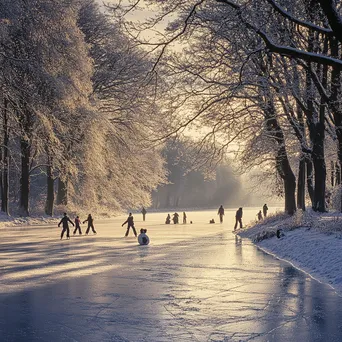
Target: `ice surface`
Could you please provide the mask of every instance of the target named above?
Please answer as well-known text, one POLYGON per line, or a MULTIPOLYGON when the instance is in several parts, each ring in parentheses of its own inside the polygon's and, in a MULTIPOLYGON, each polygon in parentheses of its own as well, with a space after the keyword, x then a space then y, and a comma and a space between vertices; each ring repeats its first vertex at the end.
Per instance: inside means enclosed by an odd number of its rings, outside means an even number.
MULTIPOLYGON (((59 241, 60 228, 55 226, 14 228, 2 229, 0 244, 1 251, 0 300, 0 341, 162 341, 342 341, 341 315, 342 311, 342 299, 329 287, 319 283, 286 263, 267 255, 248 242, 232 234, 235 211, 226 211, 223 224, 208 224, 211 218, 218 219, 216 212, 188 212, 188 221, 192 220, 194 224, 164 225, 166 213, 147 214, 146 222, 142 222, 142 214, 134 214, 137 229, 147 228, 151 243, 147 246, 139 246, 135 237, 124 238, 125 229, 120 226, 126 217, 94 222, 98 235, 72 236, 70 240, 59 241)), ((257 209, 245 210, 244 217, 246 222, 256 217, 257 209)))

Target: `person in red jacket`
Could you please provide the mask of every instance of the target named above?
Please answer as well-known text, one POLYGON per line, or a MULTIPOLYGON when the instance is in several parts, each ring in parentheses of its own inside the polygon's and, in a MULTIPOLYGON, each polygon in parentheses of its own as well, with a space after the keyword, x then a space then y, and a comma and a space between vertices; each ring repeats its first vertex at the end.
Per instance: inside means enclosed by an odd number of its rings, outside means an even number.
POLYGON ((76 233, 78 229, 80 235, 82 235, 82 233, 80 225, 81 222, 79 217, 78 215, 75 219, 75 228, 73 232, 74 236, 76 233))

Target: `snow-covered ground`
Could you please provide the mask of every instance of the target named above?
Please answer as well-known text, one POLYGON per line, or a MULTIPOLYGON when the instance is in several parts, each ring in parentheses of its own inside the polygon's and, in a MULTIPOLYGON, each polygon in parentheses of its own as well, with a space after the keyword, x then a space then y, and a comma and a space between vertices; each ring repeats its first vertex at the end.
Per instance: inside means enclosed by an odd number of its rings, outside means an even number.
POLYGON ((249 229, 240 230, 238 233, 242 238, 249 238, 259 247, 265 251, 279 258, 290 262, 297 268, 311 275, 313 278, 331 285, 342 296, 342 215, 339 213, 330 213, 320 214, 309 210, 304 213, 300 211, 295 216, 291 217, 279 214, 271 216, 257 224, 250 225, 249 229), (274 235, 278 228, 284 232, 284 237, 278 238, 274 235))
MULTIPOLYGON (((0 341, 28 342, 33 341, 78 341, 82 342, 105 341, 159 342, 168 341, 292 341, 342 341, 342 299, 329 287, 314 280, 285 262, 278 260, 258 249, 247 239, 241 239, 232 233, 235 210, 227 210, 223 224, 208 224, 211 218, 217 219, 216 211, 188 212, 188 220, 194 224, 164 225, 166 213, 147 213, 147 222, 142 222, 141 215, 136 215, 136 228, 147 228, 152 243, 148 246, 139 246, 133 236, 124 239, 125 228, 120 226, 126 217, 94 221, 98 235, 72 236, 70 240, 59 241, 60 228, 55 225, 11 227, 1 229, 0 250, 0 341)), ((255 220, 256 209, 245 210, 244 216, 245 222, 255 220)))

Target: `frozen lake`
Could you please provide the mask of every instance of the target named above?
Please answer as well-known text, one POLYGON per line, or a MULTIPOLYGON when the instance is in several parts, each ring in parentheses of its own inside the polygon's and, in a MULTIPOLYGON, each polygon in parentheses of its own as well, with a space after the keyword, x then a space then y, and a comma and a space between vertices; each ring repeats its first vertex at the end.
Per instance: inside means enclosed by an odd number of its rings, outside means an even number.
MULTIPOLYGON (((60 229, 55 226, 26 227, 2 229, 0 244, 0 341, 26 342, 31 341, 78 341, 82 342, 109 341, 144 341, 148 342, 193 341, 301 341, 342 341, 342 299, 329 287, 319 283, 286 263, 265 254, 247 241, 242 241, 232 233, 235 211, 226 211, 223 224, 208 224, 212 217, 218 222, 217 211, 188 212, 188 221, 192 220, 194 224, 164 225, 166 213, 148 213, 146 222, 142 222, 142 214, 134 214, 137 229, 146 228, 152 244, 140 247, 134 237, 123 238, 125 231, 121 226, 126 216, 109 220, 95 221, 97 236, 71 236, 70 240, 59 241, 60 229)), ((255 220, 258 209, 244 210, 244 222, 255 220)))

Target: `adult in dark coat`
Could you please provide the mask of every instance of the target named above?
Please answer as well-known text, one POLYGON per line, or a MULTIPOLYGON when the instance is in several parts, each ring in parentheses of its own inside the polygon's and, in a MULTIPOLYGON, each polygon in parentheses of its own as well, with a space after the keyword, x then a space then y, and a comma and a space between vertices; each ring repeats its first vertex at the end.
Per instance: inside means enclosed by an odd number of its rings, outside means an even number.
POLYGON ((59 228, 62 223, 63 228, 61 234, 61 239, 63 239, 63 236, 66 231, 67 240, 68 239, 70 239, 70 231, 68 223, 70 222, 74 227, 74 224, 69 218, 65 212, 64 215, 60 222, 59 222, 58 226, 59 228))
POLYGON ((145 221, 146 214, 147 212, 145 208, 143 207, 141 212, 143 216, 143 221, 145 221))
POLYGON ((263 212, 264 218, 266 218, 268 209, 267 204, 264 204, 263 208, 263 212))
POLYGON ((95 230, 93 223, 94 220, 91 214, 89 214, 87 218, 83 223, 88 222, 88 226, 86 232, 86 234, 87 236, 91 227, 93 233, 96 234, 98 233, 95 230))
POLYGON ((127 219, 122 225, 123 227, 126 223, 128 224, 127 229, 125 236, 126 237, 127 237, 129 233, 129 230, 131 227, 136 238, 137 236, 137 235, 134 225, 134 219, 131 212, 130 214, 129 212, 129 215, 127 219))
POLYGON ((236 212, 236 217, 235 215, 236 221, 234 228, 234 232, 236 229, 239 222, 240 225, 240 230, 242 227, 242 219, 243 211, 241 206, 236 212))
POLYGON ((218 214, 220 218, 220 223, 224 222, 223 221, 224 211, 223 205, 221 205, 218 210, 218 214))
POLYGON ((178 213, 174 213, 173 216, 173 218, 172 219, 174 224, 178 224, 179 222, 179 214, 178 213))

